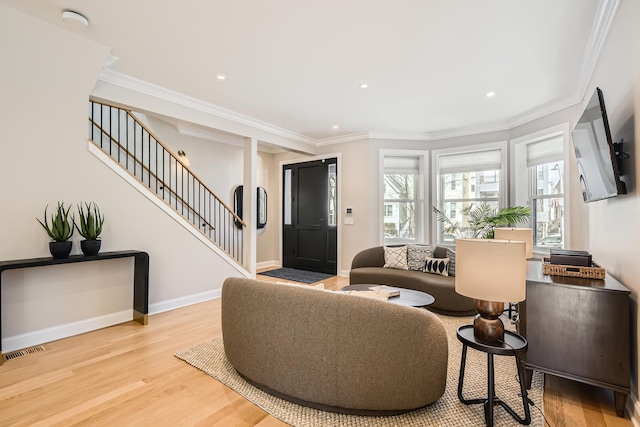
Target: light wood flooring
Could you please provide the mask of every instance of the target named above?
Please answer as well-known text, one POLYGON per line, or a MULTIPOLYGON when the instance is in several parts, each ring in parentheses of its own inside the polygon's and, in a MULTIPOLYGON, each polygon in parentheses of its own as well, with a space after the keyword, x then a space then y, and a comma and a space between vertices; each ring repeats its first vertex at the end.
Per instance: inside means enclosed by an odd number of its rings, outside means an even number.
MULTIPOLYGON (((46 350, 7 361, 0 368, 0 426, 88 425, 93 426, 175 426, 179 425, 280 427, 285 425, 217 381, 174 357, 175 352, 221 334, 219 299, 151 316, 147 326, 130 322, 45 344, 46 350)), ((545 383, 545 415, 551 426, 632 426, 631 420, 615 417, 613 393, 565 380, 547 376, 545 383)), ((348 283, 346 278, 335 277, 324 281, 326 289, 338 289, 348 283)), ((280 280, 260 275, 263 280, 280 280)))

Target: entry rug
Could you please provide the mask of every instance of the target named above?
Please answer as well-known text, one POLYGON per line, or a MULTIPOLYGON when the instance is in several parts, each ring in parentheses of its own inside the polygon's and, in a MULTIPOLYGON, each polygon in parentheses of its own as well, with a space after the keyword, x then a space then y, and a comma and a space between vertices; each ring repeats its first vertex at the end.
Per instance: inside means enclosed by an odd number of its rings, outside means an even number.
POLYGON ((262 272, 258 275, 264 275, 283 279, 308 284, 310 284, 327 279, 334 276, 334 275, 329 274, 284 267, 284 268, 276 269, 262 272))
MULTIPOLYGON (((226 357, 221 336, 177 353, 176 357, 188 363, 221 382, 277 419, 296 427, 387 427, 392 426, 411 427, 434 426, 459 427, 475 427, 484 425, 483 405, 479 404, 467 406, 459 401, 457 395, 458 378, 462 345, 458 340, 455 332, 458 326, 471 323, 472 318, 439 316, 445 325, 448 334, 449 356, 446 391, 440 399, 427 407, 403 415, 374 417, 331 413, 298 405, 271 395, 254 387, 245 381, 234 369, 226 357)), ((495 380, 497 396, 508 403, 519 415, 523 416, 522 400, 518 395, 519 391, 514 357, 495 356, 495 380)), ((470 348, 467 352, 467 359, 463 395, 467 398, 485 397, 487 392, 486 355, 470 348)), ((536 406, 530 406, 532 421, 530 426, 543 426, 543 374, 534 371, 532 387, 527 393, 536 406)), ((501 407, 497 405, 494 409, 494 425, 503 427, 520 425, 501 407)))

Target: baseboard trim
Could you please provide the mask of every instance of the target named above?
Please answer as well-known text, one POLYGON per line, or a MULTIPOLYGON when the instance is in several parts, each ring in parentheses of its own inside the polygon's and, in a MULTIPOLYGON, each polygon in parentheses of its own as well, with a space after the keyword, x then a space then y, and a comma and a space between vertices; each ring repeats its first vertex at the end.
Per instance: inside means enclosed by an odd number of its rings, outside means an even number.
POLYGON ((274 267, 280 267, 280 262, 277 260, 269 260, 271 261, 267 261, 261 262, 256 264, 256 269, 260 269, 274 267))
MULTIPOLYGON (((6 353, 37 345, 41 345, 50 342, 107 327, 131 321, 133 317, 133 313, 132 309, 125 310, 61 325, 14 336, 7 337, 2 339, 2 352, 6 353)), ((149 305, 149 314, 152 315, 219 298, 221 297, 221 288, 214 290, 191 295, 149 305)), ((148 321, 153 323, 153 318, 148 321)))
MULTIPOLYGON (((221 297, 221 288, 187 296, 152 304, 149 305, 149 314, 152 315, 192 305, 219 298, 221 297)), ((150 318, 150 322, 154 321, 150 318)))
POLYGON ((640 427, 640 403, 637 398, 637 397, 632 394, 630 394, 629 398, 626 405, 626 410, 630 417, 630 419, 634 427, 640 427))
POLYGON ((114 325, 132 320, 133 309, 129 309, 123 311, 95 317, 39 330, 2 339, 2 352, 5 353, 26 348, 32 346, 50 342, 114 325))

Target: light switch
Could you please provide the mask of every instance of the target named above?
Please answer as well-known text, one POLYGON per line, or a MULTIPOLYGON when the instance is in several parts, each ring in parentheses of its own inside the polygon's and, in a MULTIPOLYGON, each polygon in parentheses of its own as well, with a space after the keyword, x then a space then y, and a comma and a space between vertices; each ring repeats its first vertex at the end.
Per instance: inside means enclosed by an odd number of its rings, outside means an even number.
POLYGON ((354 218, 350 217, 344 219, 344 224, 347 225, 353 225, 354 223, 354 218))

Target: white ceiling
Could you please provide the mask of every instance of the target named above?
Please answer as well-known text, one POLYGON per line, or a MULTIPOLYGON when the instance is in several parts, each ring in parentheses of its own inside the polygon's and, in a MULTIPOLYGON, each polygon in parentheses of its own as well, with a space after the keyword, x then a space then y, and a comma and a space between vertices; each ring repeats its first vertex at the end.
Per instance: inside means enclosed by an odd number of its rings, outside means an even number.
POLYGON ((318 141, 364 132, 394 135, 420 135, 431 138, 509 128, 581 101, 601 42, 607 31, 607 14, 613 14, 609 0, 306 0, 191 0, 171 1, 145 0, 0 0, 5 4, 109 46, 118 59, 109 69, 259 120, 318 141), (61 21, 63 9, 77 10, 88 18, 90 25, 86 31, 69 27, 61 21), (214 77, 223 72, 228 78, 222 82, 214 77), (493 99, 485 96, 490 90, 497 94, 493 99), (369 84, 368 90, 357 87, 364 82, 369 84))

